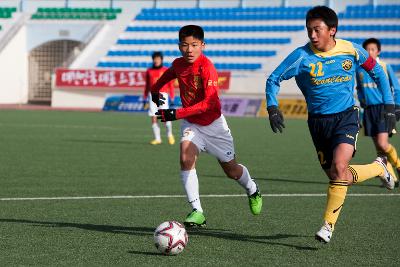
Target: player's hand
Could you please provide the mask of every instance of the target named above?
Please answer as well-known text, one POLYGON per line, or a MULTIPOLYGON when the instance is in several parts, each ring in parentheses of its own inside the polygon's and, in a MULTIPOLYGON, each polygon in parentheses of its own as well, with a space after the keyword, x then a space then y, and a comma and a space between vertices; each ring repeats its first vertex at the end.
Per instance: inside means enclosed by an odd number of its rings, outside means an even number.
POLYGON ((176 109, 159 109, 155 114, 157 117, 157 119, 161 119, 162 122, 171 121, 177 120, 176 115, 176 109))
POLYGON ((158 107, 164 104, 165 104, 165 100, 166 100, 162 94, 160 93, 152 93, 151 92, 152 100, 157 106, 158 107))
POLYGON ((396 120, 399 121, 400 119, 400 105, 395 105, 395 110, 396 120))
POLYGON ((267 108, 267 109, 269 116, 270 125, 273 132, 277 133, 279 129, 280 134, 281 132, 282 134, 283 128, 285 128, 283 115, 282 114, 280 110, 279 110, 277 106, 271 106, 267 108))
POLYGON ((386 123, 387 131, 390 137, 395 131, 396 120, 395 109, 395 105, 390 104, 386 104, 384 105, 383 118, 386 123))

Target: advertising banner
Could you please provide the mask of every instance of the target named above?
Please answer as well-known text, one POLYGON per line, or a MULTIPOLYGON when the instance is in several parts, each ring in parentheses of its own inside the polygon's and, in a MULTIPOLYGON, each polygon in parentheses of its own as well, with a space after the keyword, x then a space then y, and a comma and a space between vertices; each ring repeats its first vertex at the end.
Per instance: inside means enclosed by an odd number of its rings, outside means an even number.
POLYGON ((142 96, 132 95, 111 95, 106 98, 106 100, 103 109, 103 111, 117 111, 138 112, 144 112, 148 110, 148 102, 144 101, 142 96))
MULTIPOLYGON (((55 74, 55 85, 57 88, 76 89, 97 89, 140 90, 144 89, 146 80, 145 71, 121 70, 96 70, 74 69, 69 69, 57 68, 55 74)), ((218 84, 221 90, 228 90, 230 83, 230 72, 219 72, 218 84)), ((177 79, 173 85, 177 88, 178 86, 177 79)))
MULTIPOLYGON (((279 102, 279 108, 285 117, 290 118, 307 118, 307 107, 306 103, 304 99, 280 99, 279 102)), ((260 107, 257 113, 257 116, 262 117, 267 117, 266 102, 264 98, 261 103, 260 107)))
MULTIPOLYGON (((107 96, 103 107, 103 111, 111 111, 134 112, 147 112, 149 108, 149 104, 147 100, 144 100, 142 96, 136 95, 117 95, 113 94, 107 96)), ((179 96, 174 97, 174 103, 170 103, 170 108, 177 108, 181 107, 181 100, 179 96)))
POLYGON ((221 102, 222 113, 227 116, 234 116, 238 117, 247 116, 256 116, 258 110, 261 103, 261 99, 248 99, 229 97, 222 97, 220 98, 221 102))

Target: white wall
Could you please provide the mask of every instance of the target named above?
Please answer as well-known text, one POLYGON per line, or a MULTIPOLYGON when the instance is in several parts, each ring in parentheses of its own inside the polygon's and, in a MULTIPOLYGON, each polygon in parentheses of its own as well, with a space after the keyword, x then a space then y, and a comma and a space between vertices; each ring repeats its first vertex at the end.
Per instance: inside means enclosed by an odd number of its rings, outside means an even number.
POLYGON ((51 102, 52 107, 73 108, 84 108, 97 109, 101 110, 104 104, 105 98, 108 93, 104 91, 80 90, 68 90, 56 89, 58 90, 53 90, 52 95, 52 104, 51 102))
POLYGON ((8 44, 0 53, 0 103, 6 104, 21 103, 26 103, 28 99, 28 58, 26 32, 26 26, 23 26, 8 44))
POLYGON ((50 41, 63 40, 72 40, 84 42, 86 38, 99 22, 86 22, 84 23, 80 21, 65 21, 61 23, 60 22, 56 23, 47 21, 45 22, 39 20, 37 21, 29 21, 27 25, 27 50, 30 51, 35 48, 45 43, 50 41))

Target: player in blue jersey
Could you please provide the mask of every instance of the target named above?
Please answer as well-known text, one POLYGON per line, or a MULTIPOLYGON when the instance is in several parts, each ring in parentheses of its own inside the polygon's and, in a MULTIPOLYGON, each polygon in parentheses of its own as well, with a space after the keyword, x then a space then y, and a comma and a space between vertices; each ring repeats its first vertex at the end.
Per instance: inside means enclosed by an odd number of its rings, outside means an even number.
POLYGON ((274 132, 282 131, 284 127, 284 121, 283 116, 278 107, 277 95, 280 88, 280 82, 295 77, 296 82, 305 97, 308 109, 308 125, 321 166, 326 173, 330 180, 327 195, 327 202, 324 217, 324 224, 314 237, 318 240, 327 243, 331 239, 335 224, 344 202, 348 186, 378 176, 386 183, 386 188, 394 189, 394 181, 384 158, 378 157, 373 163, 364 165, 348 165, 355 151, 359 125, 358 109, 354 106, 355 102, 353 92, 356 66, 361 66, 374 80, 378 84, 382 94, 384 105, 384 117, 387 122, 387 131, 391 132, 395 123, 394 104, 388 81, 382 68, 362 47, 351 42, 335 38, 338 25, 338 19, 336 13, 330 8, 323 6, 316 6, 308 11, 306 17, 306 26, 310 42, 303 46, 296 49, 275 69, 266 82, 266 90, 267 108, 271 127, 274 132))
MULTIPOLYGON (((400 176, 400 161, 396 149, 389 142, 389 137, 393 133, 387 133, 385 121, 381 119, 381 115, 384 108, 384 104, 382 95, 375 82, 366 72, 363 68, 357 68, 357 92, 360 103, 364 110, 363 122, 365 135, 367 136, 371 136, 379 156, 385 156, 389 161, 397 170, 398 175, 400 176)), ((376 60, 383 68, 388 78, 394 97, 396 118, 398 122, 400 118, 400 85, 390 65, 386 64, 384 61, 380 60, 379 56, 381 49, 381 44, 379 40, 374 38, 370 38, 363 42, 363 48, 367 50, 369 54, 369 56, 376 60)), ((399 186, 398 179, 395 183, 395 187, 399 186)))

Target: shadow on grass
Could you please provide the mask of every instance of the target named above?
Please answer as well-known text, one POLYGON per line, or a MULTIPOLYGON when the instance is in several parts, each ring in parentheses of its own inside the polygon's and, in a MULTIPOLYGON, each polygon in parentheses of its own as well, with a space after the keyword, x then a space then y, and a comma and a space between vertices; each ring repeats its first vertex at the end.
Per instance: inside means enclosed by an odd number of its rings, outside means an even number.
POLYGON ((130 250, 132 251, 128 251, 128 253, 133 254, 140 255, 155 256, 165 257, 166 256, 158 252, 148 252, 140 251, 136 251, 130 250))
MULTIPOLYGON (((197 228, 193 229, 188 229, 189 236, 202 236, 211 237, 228 240, 248 242, 267 244, 294 248, 300 250, 318 250, 316 247, 302 246, 281 242, 273 242, 284 239, 302 237, 306 237, 304 236, 284 234, 278 234, 267 236, 261 236, 241 234, 235 233, 228 230, 207 228, 197 228)), ((152 236, 155 228, 149 227, 135 227, 119 226, 107 225, 87 224, 63 222, 54 222, 40 221, 21 219, 0 219, 0 223, 12 223, 29 224, 38 227, 75 228, 85 230, 102 232, 106 233, 134 235, 143 236, 145 235, 152 236)), ((128 253, 149 253, 145 252, 132 251, 128 253)))
POLYGON ((206 236, 225 239, 228 240, 233 240, 238 241, 258 243, 272 245, 282 246, 287 247, 294 248, 298 250, 319 250, 315 247, 305 246, 296 245, 288 243, 282 242, 273 242, 285 239, 303 237, 307 237, 309 236, 304 236, 285 234, 278 234, 266 236, 261 235, 261 236, 241 234, 235 233, 229 231, 217 229, 205 228, 199 229, 195 228, 193 229, 188 229, 189 236, 191 235, 202 236, 206 236))
MULTIPOLYGON (((326 180, 316 181, 299 180, 295 179, 275 178, 256 177, 252 177, 257 181, 260 180, 265 181, 278 182, 283 183, 287 183, 308 184, 313 184, 328 185, 329 181, 327 177, 321 177, 325 179, 326 180)), ((354 185, 358 187, 360 187, 358 186, 369 187, 381 187, 379 182, 378 180, 377 184, 366 184, 364 183, 354 185)), ((227 178, 226 176, 222 175, 202 174, 199 175, 214 178, 227 178)), ((374 179, 376 178, 371 178, 374 179)))

